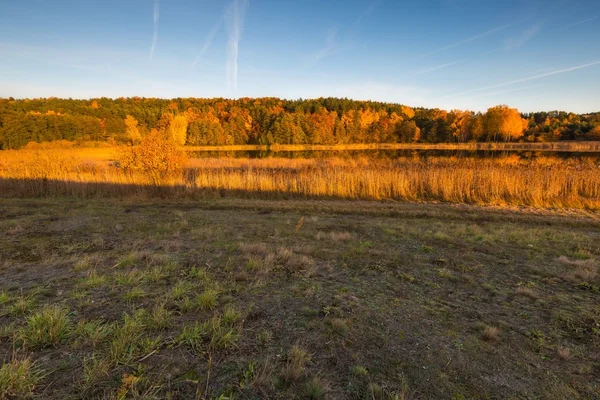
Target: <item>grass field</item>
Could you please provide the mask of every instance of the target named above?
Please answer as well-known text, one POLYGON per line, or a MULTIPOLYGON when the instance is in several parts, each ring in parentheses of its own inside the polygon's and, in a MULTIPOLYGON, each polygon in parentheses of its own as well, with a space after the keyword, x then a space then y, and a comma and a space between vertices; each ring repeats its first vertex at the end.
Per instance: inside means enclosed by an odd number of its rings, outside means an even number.
POLYGON ((460 399, 473 398, 588 399, 600 397, 600 281, 598 273, 600 254, 600 219, 597 213, 578 211, 515 211, 463 206, 366 202, 229 199, 169 202, 70 198, 22 199, 3 198, 0 202, 0 341, 0 398, 153 398, 460 399))

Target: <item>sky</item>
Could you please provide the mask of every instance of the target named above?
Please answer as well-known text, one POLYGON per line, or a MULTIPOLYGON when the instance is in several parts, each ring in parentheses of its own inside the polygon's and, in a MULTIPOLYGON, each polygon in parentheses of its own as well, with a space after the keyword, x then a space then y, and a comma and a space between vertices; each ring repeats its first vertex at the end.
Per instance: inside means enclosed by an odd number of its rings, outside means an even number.
POLYGON ((582 113, 600 110, 600 7, 596 0, 205 0, 0 0, 0 97, 30 98, 49 97, 83 98, 104 97, 279 97, 288 99, 334 97, 392 102, 421 107, 483 111, 494 105, 505 104, 523 111, 562 110, 582 113))

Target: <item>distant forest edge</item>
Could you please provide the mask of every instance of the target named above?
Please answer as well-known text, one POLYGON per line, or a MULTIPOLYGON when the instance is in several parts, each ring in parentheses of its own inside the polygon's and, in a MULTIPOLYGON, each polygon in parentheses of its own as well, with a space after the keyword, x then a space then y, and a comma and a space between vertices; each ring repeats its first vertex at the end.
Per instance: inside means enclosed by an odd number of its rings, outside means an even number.
POLYGON ((416 108, 398 104, 333 98, 323 98, 307 100, 284 100, 276 98, 209 99, 191 98, 164 99, 132 98, 78 100, 53 98, 41 99, 0 99, 0 149, 18 149, 30 142, 44 142, 57 140, 78 141, 103 141, 134 144, 154 130, 169 136, 181 145, 205 146, 260 145, 276 149, 278 145, 297 145, 301 148, 307 145, 401 144, 514 142, 600 141, 600 113, 580 114, 558 111, 521 114, 518 110, 503 105, 490 108, 484 114, 469 111, 416 108))

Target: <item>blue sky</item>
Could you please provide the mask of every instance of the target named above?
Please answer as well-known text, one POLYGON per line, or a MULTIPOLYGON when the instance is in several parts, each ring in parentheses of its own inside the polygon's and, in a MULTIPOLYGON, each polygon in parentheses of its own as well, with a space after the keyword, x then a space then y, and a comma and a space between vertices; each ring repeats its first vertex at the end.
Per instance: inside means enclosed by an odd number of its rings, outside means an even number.
POLYGON ((597 0, 363 0, 93 0, 0 0, 0 97, 71 97, 75 98, 135 96, 158 97, 252 97, 273 96, 296 99, 329 96, 396 102, 416 106, 480 110, 503 103, 526 111, 558 109, 579 112, 600 111, 600 10, 597 0))

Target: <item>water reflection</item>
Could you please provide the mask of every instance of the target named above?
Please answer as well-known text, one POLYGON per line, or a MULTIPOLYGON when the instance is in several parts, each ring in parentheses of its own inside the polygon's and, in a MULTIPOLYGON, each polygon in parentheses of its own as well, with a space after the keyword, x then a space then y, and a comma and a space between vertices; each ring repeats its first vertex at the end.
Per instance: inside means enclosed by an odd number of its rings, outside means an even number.
POLYGON ((315 159, 332 158, 361 158, 382 159, 411 158, 426 159, 430 157, 477 158, 501 158, 508 157, 526 160, 533 160, 539 158, 576 159, 584 160, 588 162, 593 161, 600 163, 600 153, 586 152, 528 151, 500 150, 347 150, 339 151, 220 151, 210 151, 190 152, 190 158, 250 158, 254 159, 261 158, 279 158, 294 159, 311 158, 315 159))

